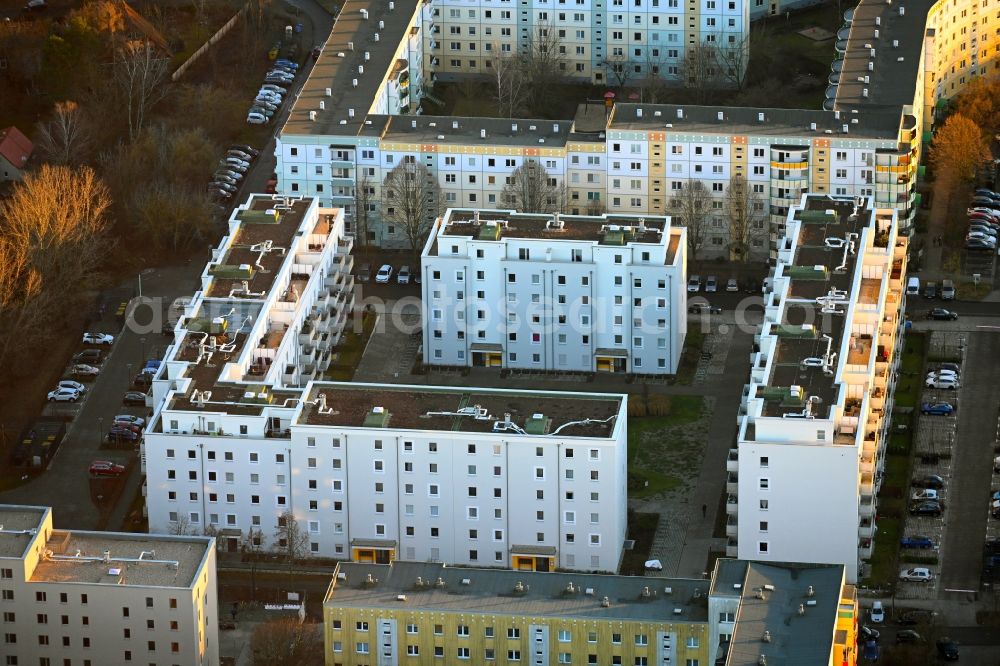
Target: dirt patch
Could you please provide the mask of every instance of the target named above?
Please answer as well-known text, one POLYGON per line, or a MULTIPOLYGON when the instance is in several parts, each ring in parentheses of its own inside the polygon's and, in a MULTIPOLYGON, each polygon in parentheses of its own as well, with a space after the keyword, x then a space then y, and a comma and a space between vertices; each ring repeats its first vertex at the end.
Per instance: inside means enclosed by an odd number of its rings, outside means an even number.
POLYGON ((709 416, 713 410, 715 402, 714 397, 686 396, 672 396, 672 403, 677 413, 668 417, 648 417, 630 421, 629 448, 629 497, 635 499, 646 499, 678 493, 685 493, 692 489, 697 480, 704 451, 704 444, 709 428, 709 416))
POLYGON ((834 38, 835 34, 828 30, 814 26, 797 31, 801 35, 814 41, 823 41, 834 38))

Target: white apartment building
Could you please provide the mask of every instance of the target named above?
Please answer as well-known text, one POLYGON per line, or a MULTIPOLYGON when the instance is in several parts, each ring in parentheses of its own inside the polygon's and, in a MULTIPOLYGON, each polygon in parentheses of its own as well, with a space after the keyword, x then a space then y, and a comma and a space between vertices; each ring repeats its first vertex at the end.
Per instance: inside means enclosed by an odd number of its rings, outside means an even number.
MULTIPOLYGON (((425 67, 434 80, 452 80, 466 76, 491 76, 495 72, 496 58, 531 52, 536 41, 559 49, 560 69, 566 77, 596 84, 628 84, 654 75, 679 82, 685 78, 684 61, 689 46, 707 44, 720 50, 749 51, 749 0, 629 0, 554 0, 533 0, 519 3, 503 0, 435 0, 424 5, 424 23, 428 28, 424 41, 425 67)), ((727 62, 745 67, 747 57, 730 57, 713 65, 710 75, 722 83, 739 78, 736 72, 727 73, 727 62)))
POLYGON ((216 588, 215 540, 209 537, 132 534, 53 529, 51 508, 2 504, 0 508, 0 609, 3 613, 3 640, 0 647, 6 665, 57 664, 80 666, 138 663, 165 666, 215 665, 219 663, 218 614, 216 588))
POLYGON ((617 568, 626 531, 625 396, 323 383, 315 381, 330 364, 354 303, 349 237, 343 235, 343 211, 319 208, 318 201, 255 195, 234 211, 229 229, 202 275, 202 285, 178 323, 153 388, 154 413, 142 444, 147 511, 152 530, 215 531, 223 547, 235 550, 252 529, 268 549, 276 542, 278 521, 290 512, 309 535, 309 552, 321 556, 385 562, 396 557, 457 563, 612 571, 617 568))
POLYGON ((730 452, 728 463, 728 553, 760 561, 844 564, 850 583, 859 579, 861 562, 871 556, 876 529, 877 492, 884 463, 885 440, 889 426, 903 321, 903 285, 906 271, 907 239, 899 234, 896 212, 875 208, 869 200, 809 195, 791 210, 765 299, 765 317, 751 359, 751 375, 740 411, 737 447, 730 452))
POLYGON ((495 367, 570 372, 612 372, 646 374, 675 374, 686 334, 686 229, 672 227, 668 217, 533 215, 501 210, 449 209, 433 228, 422 254, 424 318, 424 363, 430 365, 495 367))
POLYGON ((263 549, 272 548, 279 519, 290 512, 309 536, 309 554, 383 564, 399 559, 548 570, 561 569, 616 571, 626 532, 626 405, 625 396, 314 382, 298 393, 287 433, 242 433, 258 419, 259 403, 210 403, 201 410, 172 401, 162 406, 146 436, 147 504, 151 529, 172 528, 181 516, 225 530, 220 538, 238 540, 252 529, 261 536, 263 549), (197 429, 208 420, 214 430, 197 429))

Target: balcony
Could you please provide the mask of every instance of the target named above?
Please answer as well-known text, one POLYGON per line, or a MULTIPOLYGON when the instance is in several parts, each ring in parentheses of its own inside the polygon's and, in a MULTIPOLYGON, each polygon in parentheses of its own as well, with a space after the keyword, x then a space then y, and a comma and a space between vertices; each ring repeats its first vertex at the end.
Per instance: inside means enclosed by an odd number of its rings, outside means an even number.
POLYGON ((726 510, 727 514, 735 514, 738 510, 738 501, 736 495, 730 495, 727 497, 726 510))
POLYGON ((860 491, 862 499, 867 498, 872 498, 874 494, 874 474, 870 472, 863 472, 860 476, 860 491))
POLYGON ((738 541, 734 538, 730 538, 727 540, 726 553, 726 557, 734 558, 738 556, 738 541))
POLYGON ((735 472, 729 472, 728 474, 726 488, 727 493, 736 495, 738 492, 738 474, 735 472))
POLYGON ((859 557, 863 560, 869 560, 872 556, 874 549, 874 539, 859 539, 859 557))
POLYGON ((862 497, 859 507, 859 513, 862 518, 868 518, 870 519, 874 517, 875 505, 871 496, 867 498, 862 497))
POLYGON ((866 518, 859 521, 858 537, 863 540, 867 539, 868 540, 873 539, 875 534, 875 525, 874 520, 866 518))
POLYGON ((738 472, 738 449, 730 449, 727 460, 727 472, 733 473, 738 472))
POLYGON ((736 537, 738 534, 738 520, 736 515, 729 515, 727 519, 726 528, 726 537, 736 537))

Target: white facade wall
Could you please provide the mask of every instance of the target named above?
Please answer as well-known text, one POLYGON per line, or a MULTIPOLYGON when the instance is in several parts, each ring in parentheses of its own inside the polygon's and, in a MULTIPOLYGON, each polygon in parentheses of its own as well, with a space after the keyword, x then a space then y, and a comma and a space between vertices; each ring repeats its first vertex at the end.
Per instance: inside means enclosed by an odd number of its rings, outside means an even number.
MULTIPOLYGON (((597 349, 615 349, 627 352, 626 372, 642 374, 673 374, 676 370, 686 330, 685 245, 682 237, 674 263, 666 264, 666 247, 672 232, 667 225, 660 244, 630 242, 623 246, 602 245, 593 240, 562 240, 503 237, 496 242, 443 234, 441 223, 431 235, 422 257, 424 306, 424 362, 429 365, 473 366, 473 345, 500 345, 504 368, 589 372, 597 371, 597 349)), ((593 218, 596 232, 603 218, 593 218)))
POLYGON ((175 529, 180 515, 194 528, 261 530, 264 550, 272 547, 279 517, 290 511, 308 534, 310 555, 347 559, 355 539, 389 539, 398 542, 397 557, 408 560, 430 560, 469 565, 510 566, 512 545, 555 547, 560 568, 616 571, 626 530, 626 409, 624 400, 611 438, 591 438, 359 428, 293 424, 290 438, 228 437, 151 432, 146 435, 147 505, 151 529, 175 529))
MULTIPOLYGON (((190 584, 162 585, 130 583, 127 569, 122 583, 109 576, 108 583, 94 583, 83 580, 44 580, 37 569, 53 534, 51 510, 40 507, 5 506, 13 511, 37 509, 44 518, 23 555, 0 557, 0 610, 3 614, 3 640, 0 651, 8 664, 65 663, 99 666, 104 664, 141 663, 213 666, 219 663, 217 582, 215 540, 203 537, 191 545, 192 555, 202 558, 190 584)), ((177 541, 192 537, 124 534, 72 531, 78 537, 92 536, 98 543, 113 546, 116 537, 128 544, 122 552, 111 550, 109 563, 82 562, 69 565, 89 568, 124 566, 113 558, 138 557, 142 548, 155 551, 158 540, 177 541)), ((164 564, 151 563, 143 566, 166 568, 164 564)), ((91 551, 84 556, 102 555, 91 551)), ((90 577, 89 571, 80 578, 90 577)))

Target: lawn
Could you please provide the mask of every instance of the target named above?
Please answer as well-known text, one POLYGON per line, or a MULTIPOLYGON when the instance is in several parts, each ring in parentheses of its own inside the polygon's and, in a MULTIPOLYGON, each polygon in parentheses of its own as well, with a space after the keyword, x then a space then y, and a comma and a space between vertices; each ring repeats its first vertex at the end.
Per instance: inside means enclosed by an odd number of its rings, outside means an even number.
POLYGON ((645 563, 648 559, 660 518, 659 514, 653 513, 635 513, 630 511, 628 518, 628 539, 636 541, 632 550, 624 551, 620 571, 621 575, 642 575, 645 570, 645 563))
POLYGON ((926 348, 926 337, 922 334, 911 332, 907 333, 900 368, 901 375, 895 390, 895 403, 897 407, 915 407, 920 394, 921 386, 920 379, 923 371, 926 348))
POLYGON ((668 415, 633 417, 628 420, 628 484, 630 496, 634 498, 646 498, 680 488, 686 482, 683 477, 673 474, 673 470, 696 470, 699 465, 702 450, 701 439, 692 434, 689 427, 700 419, 704 411, 704 398, 700 396, 670 396, 670 407, 668 415))
POLYGON ((360 362, 365 349, 376 324, 377 316, 371 313, 364 313, 361 333, 349 329, 345 331, 339 344, 336 348, 334 361, 325 373, 325 378, 332 381, 351 381, 360 362))
POLYGON ((682 385, 690 385, 693 381, 704 343, 704 334, 698 324, 688 324, 684 345, 675 378, 676 383, 682 385))

